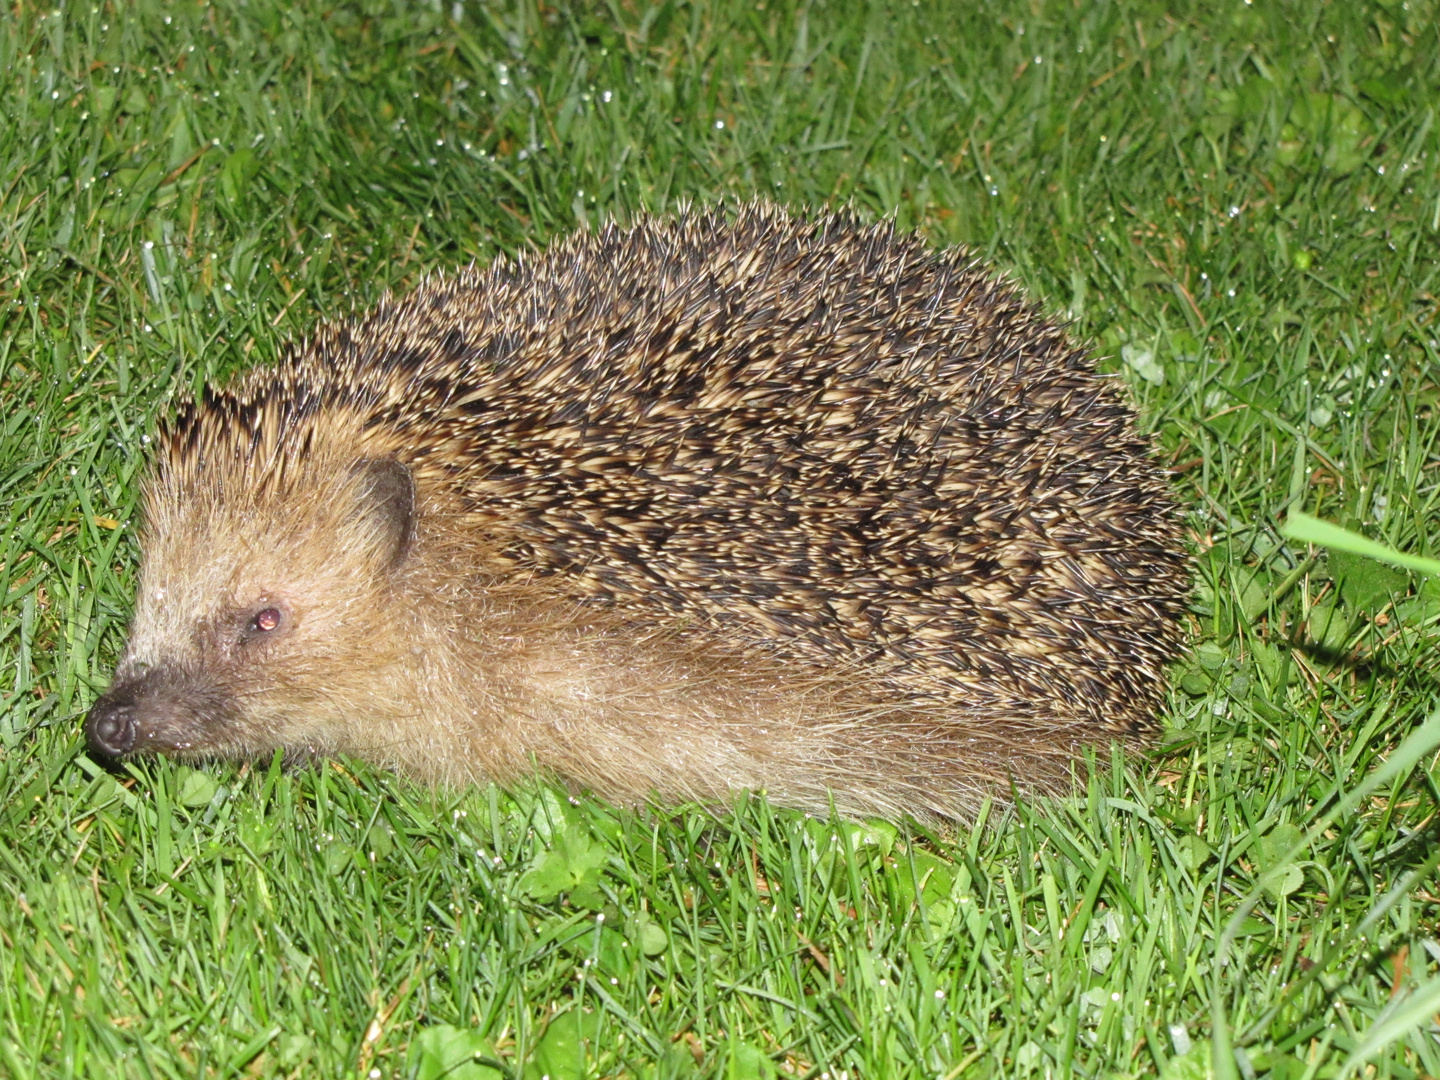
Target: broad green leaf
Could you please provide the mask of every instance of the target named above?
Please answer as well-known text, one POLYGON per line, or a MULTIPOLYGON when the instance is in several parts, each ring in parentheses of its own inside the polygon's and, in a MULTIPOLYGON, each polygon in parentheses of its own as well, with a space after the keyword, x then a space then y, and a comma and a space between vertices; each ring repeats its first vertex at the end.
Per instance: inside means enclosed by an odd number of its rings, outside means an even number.
POLYGON ((549 1023, 535 1048, 532 1060, 525 1070, 526 1080, 581 1080, 586 1074, 585 1064, 587 1057, 593 1057, 600 1020, 599 1014, 576 1008, 554 1017, 549 1023))
POLYGON ((462 1029, 446 1024, 427 1027, 411 1041, 410 1058, 415 1080, 504 1080, 505 1073, 484 1061, 499 1061, 493 1044, 473 1029, 462 1029))
POLYGON ((1406 593, 1410 578, 1404 573, 1386 566, 1374 559, 1341 549, 1330 551, 1328 559, 1330 575, 1336 581, 1343 600, 1353 610, 1372 611, 1384 606, 1394 595, 1406 593))
POLYGON ((214 777, 204 770, 189 768, 184 768, 180 771, 177 800, 180 804, 189 807, 198 807, 208 805, 214 798, 221 787, 214 777))

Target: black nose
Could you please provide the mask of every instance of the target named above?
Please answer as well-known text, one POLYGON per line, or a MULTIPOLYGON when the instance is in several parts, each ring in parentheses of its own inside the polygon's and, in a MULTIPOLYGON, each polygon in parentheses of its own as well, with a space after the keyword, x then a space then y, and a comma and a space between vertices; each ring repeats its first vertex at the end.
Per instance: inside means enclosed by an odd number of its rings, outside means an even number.
POLYGON ((86 725, 87 742, 91 751, 100 756, 115 758, 128 753, 134 746, 136 735, 136 726, 134 702, 130 695, 121 693, 102 697, 92 707, 88 715, 86 725))

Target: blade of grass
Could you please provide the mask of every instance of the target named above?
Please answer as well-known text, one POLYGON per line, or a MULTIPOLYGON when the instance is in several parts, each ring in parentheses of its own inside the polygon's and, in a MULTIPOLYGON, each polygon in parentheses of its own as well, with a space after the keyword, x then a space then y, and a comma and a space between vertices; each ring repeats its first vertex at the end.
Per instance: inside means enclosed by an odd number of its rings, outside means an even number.
POLYGON ((1282 535, 1289 539, 1338 549, 1429 575, 1440 574, 1440 560, 1408 554, 1371 540, 1352 531, 1292 509, 1281 529, 1282 535))

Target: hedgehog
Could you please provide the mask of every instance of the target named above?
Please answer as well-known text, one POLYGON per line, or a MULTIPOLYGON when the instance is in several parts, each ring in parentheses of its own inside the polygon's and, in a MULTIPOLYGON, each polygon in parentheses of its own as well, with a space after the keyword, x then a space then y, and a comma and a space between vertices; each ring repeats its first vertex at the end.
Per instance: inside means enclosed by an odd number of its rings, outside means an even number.
POLYGON ((1119 383, 1012 285, 960 248, 935 253, 916 235, 840 212, 797 214, 759 202, 646 217, 577 234, 543 253, 431 278, 360 316, 323 324, 279 359, 180 406, 160 428, 146 482, 136 614, 112 683, 87 714, 87 742, 102 759, 155 751, 184 759, 354 756, 431 785, 516 784, 538 775, 618 804, 726 803, 744 790, 806 812, 965 822, 985 799, 1064 790, 1087 746, 1141 743, 1155 728, 1188 583, 1175 501, 1119 383))

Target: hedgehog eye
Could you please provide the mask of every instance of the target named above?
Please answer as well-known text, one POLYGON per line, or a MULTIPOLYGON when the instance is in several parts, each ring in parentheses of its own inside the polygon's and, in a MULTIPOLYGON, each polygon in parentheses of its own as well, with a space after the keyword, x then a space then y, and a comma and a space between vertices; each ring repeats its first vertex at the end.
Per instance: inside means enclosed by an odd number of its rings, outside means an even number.
POLYGON ((263 609, 256 613, 251 622, 251 630, 268 633, 279 628, 282 622, 282 614, 278 608, 271 607, 263 609))

